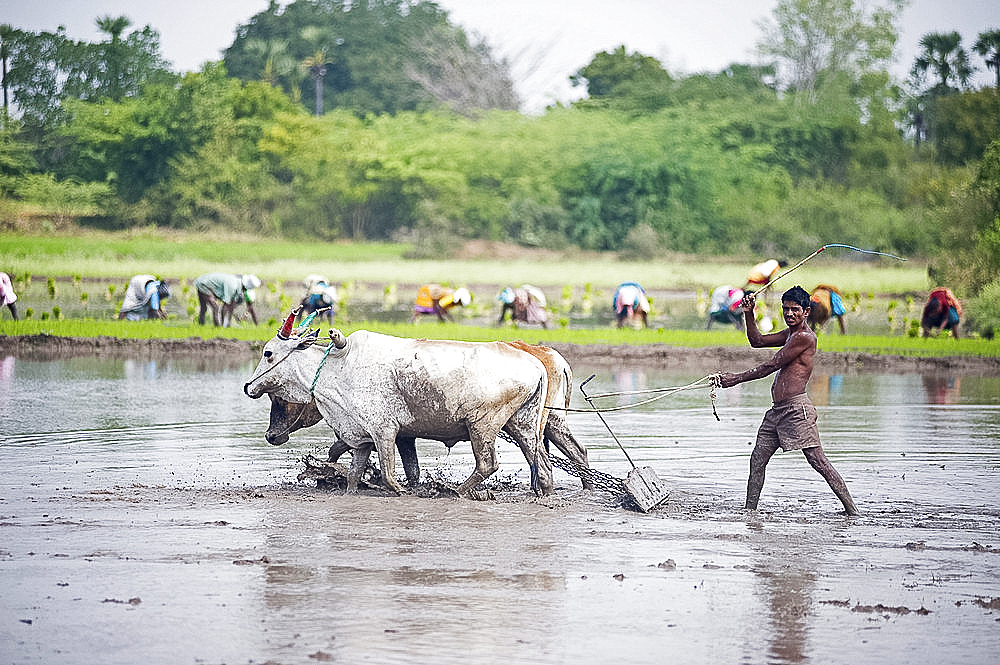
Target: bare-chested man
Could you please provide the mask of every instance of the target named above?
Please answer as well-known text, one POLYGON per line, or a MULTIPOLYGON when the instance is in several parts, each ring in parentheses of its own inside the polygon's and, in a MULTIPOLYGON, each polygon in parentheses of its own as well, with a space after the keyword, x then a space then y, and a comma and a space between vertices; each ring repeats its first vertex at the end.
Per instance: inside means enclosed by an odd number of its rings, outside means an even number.
POLYGON ((755 295, 748 293, 741 303, 746 325, 747 338, 752 348, 782 347, 769 361, 741 373, 721 373, 720 378, 723 389, 777 372, 771 389, 773 404, 764 416, 751 457, 746 502, 746 509, 756 509, 765 478, 765 468, 776 450, 801 450, 813 468, 823 476, 842 503, 848 516, 859 514, 844 481, 822 451, 816 421, 816 411, 806 392, 806 386, 812 372, 817 339, 807 322, 810 306, 810 295, 798 285, 782 294, 782 312, 787 328, 775 333, 761 334, 754 315, 755 295))

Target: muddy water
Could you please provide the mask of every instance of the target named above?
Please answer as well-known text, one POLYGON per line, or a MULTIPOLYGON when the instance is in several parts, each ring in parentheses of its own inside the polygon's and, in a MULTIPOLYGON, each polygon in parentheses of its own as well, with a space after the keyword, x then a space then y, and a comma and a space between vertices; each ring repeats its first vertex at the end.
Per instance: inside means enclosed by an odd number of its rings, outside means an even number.
MULTIPOLYGON (((486 503, 417 497, 345 496, 296 482, 302 453, 321 453, 329 440, 320 426, 294 435, 285 447, 264 443, 267 403, 246 399, 239 390, 252 369, 249 364, 77 359, 42 362, 0 357, 0 662, 7 663, 621 663, 983 663, 1000 647, 1000 378, 979 376, 886 374, 815 376, 811 388, 827 453, 845 478, 864 516, 846 519, 833 495, 798 453, 774 457, 758 513, 741 511, 750 441, 769 400, 764 380, 718 393, 715 418, 707 390, 685 391, 641 407, 607 414, 609 424, 638 466, 652 466, 671 492, 666 508, 648 516, 625 509, 607 492, 582 493, 575 479, 557 470, 557 493, 539 501, 529 493, 523 457, 501 441, 498 500, 486 503)), ((596 372, 589 393, 686 385, 700 376, 631 368, 614 371, 574 366, 578 381, 596 372)), ((589 446, 593 467, 622 478, 631 466, 595 416, 572 412, 569 426, 589 446)), ((468 447, 417 442, 424 471, 460 481, 472 467, 468 447)), ((604 399, 612 405, 639 398, 604 399)))

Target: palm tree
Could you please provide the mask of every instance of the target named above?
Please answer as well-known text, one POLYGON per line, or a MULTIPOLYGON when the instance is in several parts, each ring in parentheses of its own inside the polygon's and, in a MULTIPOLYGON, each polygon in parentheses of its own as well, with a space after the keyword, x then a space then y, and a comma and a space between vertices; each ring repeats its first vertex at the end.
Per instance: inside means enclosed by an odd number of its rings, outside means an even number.
POLYGON ((310 77, 315 82, 315 115, 320 116, 323 112, 323 80, 327 72, 326 54, 324 49, 319 49, 313 55, 306 58, 302 63, 301 67, 308 72, 310 77))
POLYGON ((276 39, 272 40, 257 38, 249 38, 246 43, 247 51, 263 59, 264 63, 261 73, 261 80, 267 83, 273 87, 279 84, 279 79, 284 78, 294 70, 295 66, 293 58, 288 52, 289 40, 276 39))
POLYGON ((14 29, 10 24, 2 24, 0 27, 0 62, 2 62, 2 83, 3 105, 3 124, 6 125, 6 120, 8 116, 9 106, 8 61, 10 54, 9 42, 13 35, 14 29))
POLYGON ((109 81, 108 82, 108 96, 119 102, 124 95, 124 85, 122 79, 122 66, 120 50, 121 36, 125 29, 131 25, 130 19, 125 16, 114 17, 107 15, 96 19, 97 26, 101 31, 110 35, 111 39, 110 45, 106 55, 109 81))
POLYGON ((301 33, 302 38, 316 47, 314 54, 305 58, 300 65, 302 69, 306 71, 315 84, 315 112, 318 117, 323 114, 323 80, 327 73, 327 49, 326 44, 334 41, 328 29, 315 26, 306 26, 301 33))
POLYGON ((961 36, 957 31, 949 33, 928 33, 920 40, 919 44, 922 50, 914 62, 913 71, 915 75, 925 74, 930 70, 934 72, 940 80, 936 86, 942 93, 953 88, 948 83, 954 79, 959 84, 954 87, 966 86, 973 72, 967 54, 961 45, 961 36))
POLYGON ((996 86, 1000 91, 1000 30, 993 29, 980 33, 976 42, 972 47, 974 51, 984 58, 987 68, 995 70, 997 79, 996 86))

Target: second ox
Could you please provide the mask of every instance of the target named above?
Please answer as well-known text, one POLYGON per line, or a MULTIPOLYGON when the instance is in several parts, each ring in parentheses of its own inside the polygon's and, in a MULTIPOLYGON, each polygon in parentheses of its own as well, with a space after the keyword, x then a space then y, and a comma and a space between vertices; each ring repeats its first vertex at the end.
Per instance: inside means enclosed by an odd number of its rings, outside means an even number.
MULTIPOLYGON (((268 394, 287 402, 307 404, 315 399, 316 407, 338 439, 356 451, 348 475, 348 491, 357 492, 358 481, 372 449, 377 450, 381 469, 395 469, 395 444, 398 437, 416 437, 442 441, 447 445, 470 439, 476 463, 474 472, 457 490, 462 497, 483 498, 475 488, 499 468, 494 441, 502 429, 522 450, 530 470, 532 487, 537 494, 549 494, 553 487, 551 463, 542 446, 548 380, 546 371, 540 360, 507 344, 404 339, 361 330, 346 336, 332 328, 330 346, 325 349, 316 343, 316 333, 303 336, 291 333, 291 316, 279 334, 265 345, 261 360, 243 391, 253 399, 268 394)), ((382 473, 384 485, 395 492, 403 491, 392 472, 382 473)))

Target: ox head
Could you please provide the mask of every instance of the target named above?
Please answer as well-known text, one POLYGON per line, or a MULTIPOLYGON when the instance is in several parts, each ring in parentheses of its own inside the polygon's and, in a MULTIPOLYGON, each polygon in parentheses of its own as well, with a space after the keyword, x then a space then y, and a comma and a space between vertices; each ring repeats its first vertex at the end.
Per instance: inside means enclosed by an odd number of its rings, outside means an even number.
MULTIPOLYGON (((304 381, 306 370, 301 367, 301 363, 308 360, 302 357, 302 352, 315 344, 320 329, 309 331, 300 328, 291 329, 295 314, 294 310, 286 320, 278 334, 265 345, 261 359, 254 371, 252 377, 244 386, 244 393, 255 399, 265 394, 276 394, 283 399, 290 402, 307 403, 312 401, 310 376, 308 382, 304 381)), ((339 331, 330 329, 331 344, 337 349, 343 349, 347 344, 346 337, 339 331)))
POLYGON ((269 395, 271 402, 269 425, 265 433, 265 440, 272 445, 282 445, 288 441, 290 433, 316 424, 323 419, 314 400, 307 404, 289 402, 275 395, 269 395))

